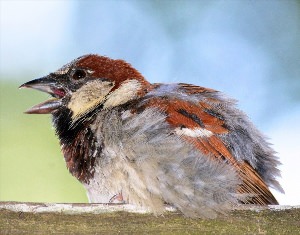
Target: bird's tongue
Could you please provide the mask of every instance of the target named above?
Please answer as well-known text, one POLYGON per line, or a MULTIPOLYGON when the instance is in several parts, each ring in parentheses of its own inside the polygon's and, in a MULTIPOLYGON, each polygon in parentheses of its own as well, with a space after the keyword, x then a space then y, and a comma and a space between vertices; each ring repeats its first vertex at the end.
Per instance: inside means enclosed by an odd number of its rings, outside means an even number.
POLYGON ((65 90, 60 88, 51 88, 52 92, 56 97, 63 98, 66 94, 65 90))
POLYGON ((62 103, 61 99, 60 99, 54 98, 56 99, 51 99, 36 105, 26 111, 25 112, 25 113, 30 114, 48 114, 50 113, 61 106, 62 104, 62 103))

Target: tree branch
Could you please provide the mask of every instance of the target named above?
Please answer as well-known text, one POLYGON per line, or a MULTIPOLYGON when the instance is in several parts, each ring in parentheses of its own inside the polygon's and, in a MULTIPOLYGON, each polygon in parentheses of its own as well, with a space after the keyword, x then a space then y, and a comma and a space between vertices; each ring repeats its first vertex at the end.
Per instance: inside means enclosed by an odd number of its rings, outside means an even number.
POLYGON ((168 211, 162 216, 154 216, 146 211, 134 206, 126 204, 82 204, 60 203, 37 203, 15 202, 0 202, 0 228, 1 234, 22 233, 39 233, 43 234, 56 233, 65 233, 69 234, 74 233, 83 234, 94 233, 107 233, 111 234, 116 233, 167 233, 171 234, 192 233, 213 233, 217 234, 222 233, 231 234, 233 233, 242 234, 246 233, 251 234, 300 234, 300 206, 271 206, 267 207, 253 206, 243 206, 236 208, 226 216, 221 216, 214 220, 194 219, 186 218, 169 206, 168 211))

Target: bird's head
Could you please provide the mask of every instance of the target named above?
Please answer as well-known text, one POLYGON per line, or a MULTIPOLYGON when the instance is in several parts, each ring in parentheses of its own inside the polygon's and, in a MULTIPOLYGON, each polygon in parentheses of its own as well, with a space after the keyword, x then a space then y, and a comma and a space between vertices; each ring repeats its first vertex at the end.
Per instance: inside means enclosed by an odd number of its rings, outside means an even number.
POLYGON ((86 55, 76 59, 54 72, 44 77, 27 82, 20 86, 20 88, 31 88, 45 92, 50 94, 53 98, 32 107, 25 113, 34 114, 44 114, 53 113, 63 107, 69 109, 72 115, 72 121, 75 121, 96 108, 107 109, 115 107, 124 104, 145 94, 151 86, 143 77, 140 73, 129 64, 122 60, 114 60, 107 57, 95 55, 86 55))

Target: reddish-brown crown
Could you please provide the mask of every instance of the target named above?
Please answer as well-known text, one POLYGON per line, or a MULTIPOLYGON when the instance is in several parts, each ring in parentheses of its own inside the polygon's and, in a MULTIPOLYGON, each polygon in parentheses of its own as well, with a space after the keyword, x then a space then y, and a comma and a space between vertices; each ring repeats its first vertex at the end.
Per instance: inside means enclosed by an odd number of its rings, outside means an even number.
POLYGON ((115 88, 119 87, 122 82, 129 79, 135 79, 140 81, 142 85, 146 87, 150 86, 149 82, 145 80, 141 73, 139 72, 128 63, 123 60, 115 60, 104 56, 100 56, 93 54, 80 58, 76 64, 78 67, 91 69, 93 72, 92 77, 97 78, 105 78, 113 80, 115 83, 115 88))

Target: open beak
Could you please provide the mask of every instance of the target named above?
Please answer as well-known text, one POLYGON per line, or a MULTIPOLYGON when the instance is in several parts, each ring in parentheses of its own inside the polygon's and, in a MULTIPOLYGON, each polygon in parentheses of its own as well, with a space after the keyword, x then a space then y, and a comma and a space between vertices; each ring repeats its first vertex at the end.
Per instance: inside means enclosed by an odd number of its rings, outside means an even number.
POLYGON ((62 86, 58 84, 56 80, 50 76, 46 76, 41 78, 29 81, 29 82, 23 84, 18 88, 30 88, 38 90, 50 94, 53 98, 46 101, 42 103, 36 105, 26 111, 25 112, 25 113, 30 114, 47 114, 51 113, 62 105, 62 98, 66 95, 66 91, 62 86))

